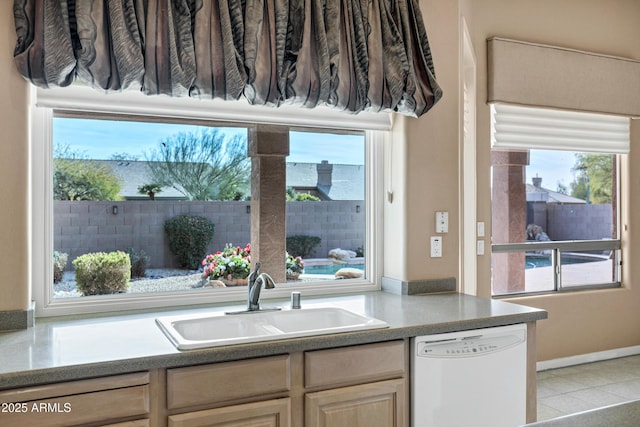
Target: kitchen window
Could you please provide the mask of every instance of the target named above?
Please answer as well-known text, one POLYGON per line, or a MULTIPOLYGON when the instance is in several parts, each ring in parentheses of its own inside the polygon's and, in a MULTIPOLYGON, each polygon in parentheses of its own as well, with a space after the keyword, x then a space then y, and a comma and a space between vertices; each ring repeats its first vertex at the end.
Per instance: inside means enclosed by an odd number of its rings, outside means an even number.
POLYGON ((537 293, 573 291, 621 286, 621 253, 619 230, 620 190, 619 169, 620 157, 628 151, 629 123, 627 118, 496 104, 492 106, 492 292, 495 297, 537 293))
MULTIPOLYGON (((250 158, 231 160, 239 152, 246 153, 248 129, 255 125, 247 114, 238 114, 244 121, 195 117, 186 106, 182 112, 165 98, 160 104, 144 99, 139 101, 144 108, 134 108, 124 103, 107 103, 91 93, 89 100, 100 108, 68 108, 65 95, 49 98, 49 92, 41 91, 43 100, 34 111, 33 152, 34 188, 34 244, 36 259, 45 260, 33 267, 33 291, 39 316, 244 300, 247 288, 225 280, 226 288, 215 287, 202 277, 207 265, 183 267, 169 247, 164 225, 169 218, 185 215, 207 218, 213 225, 213 234, 205 255, 212 255, 229 247, 247 249, 250 242, 251 184, 250 158), (86 253, 125 251, 134 265, 147 264, 143 277, 133 277, 126 292, 99 295, 83 294, 77 285, 73 261, 86 253), (226 153, 214 160, 202 155, 203 147, 196 144, 205 137, 223 141, 217 150, 226 153), (63 261, 67 262, 61 277, 57 265, 63 261), (170 150, 187 144, 192 150, 170 150), (172 166, 193 165, 177 172, 172 166)), ((286 238, 290 264, 301 257, 305 270, 295 271, 274 289, 263 293, 263 298, 288 296, 293 289, 312 294, 376 290, 379 265, 375 229, 379 226, 379 205, 374 194, 378 182, 382 132, 378 130, 357 129, 351 124, 342 128, 339 121, 319 125, 317 111, 312 127, 302 126, 306 121, 293 114, 289 133, 290 153, 286 160, 287 192, 286 238), (337 271, 341 269, 352 274, 338 278, 337 271)), ((257 113, 258 122, 265 119, 257 113)))

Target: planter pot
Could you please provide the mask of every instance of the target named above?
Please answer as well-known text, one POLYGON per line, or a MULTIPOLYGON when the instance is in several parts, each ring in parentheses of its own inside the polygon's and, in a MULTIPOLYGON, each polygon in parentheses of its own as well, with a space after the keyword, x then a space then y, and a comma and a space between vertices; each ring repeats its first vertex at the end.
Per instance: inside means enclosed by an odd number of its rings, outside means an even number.
POLYGON ((249 283, 247 278, 233 278, 232 280, 220 278, 216 280, 218 280, 224 283, 227 287, 234 286, 245 286, 249 283))
POLYGON ((289 280, 298 280, 300 275, 300 273, 293 273, 291 274, 286 274, 286 279, 289 280))

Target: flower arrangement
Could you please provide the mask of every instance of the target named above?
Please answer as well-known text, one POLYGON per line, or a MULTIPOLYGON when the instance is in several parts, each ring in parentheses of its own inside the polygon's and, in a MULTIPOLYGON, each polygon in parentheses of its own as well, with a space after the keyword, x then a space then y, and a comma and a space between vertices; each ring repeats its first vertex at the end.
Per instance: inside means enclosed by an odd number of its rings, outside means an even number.
POLYGON ((250 272, 251 264, 251 248, 249 243, 244 248, 227 244, 223 250, 209 255, 202 260, 203 270, 203 278, 211 280, 226 280, 230 281, 240 279, 246 279, 250 272))
POLYGON ((299 276, 304 270, 304 262, 300 256, 294 257, 287 252, 286 255, 286 275, 287 279, 291 279, 296 280, 299 276))

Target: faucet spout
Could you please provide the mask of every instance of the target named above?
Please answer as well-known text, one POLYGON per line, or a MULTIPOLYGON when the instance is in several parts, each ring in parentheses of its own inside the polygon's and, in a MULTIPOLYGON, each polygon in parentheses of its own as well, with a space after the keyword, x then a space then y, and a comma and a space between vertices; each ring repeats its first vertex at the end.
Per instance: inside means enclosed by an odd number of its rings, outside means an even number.
POLYGON ((275 282, 272 277, 265 273, 259 273, 260 265, 259 261, 256 265, 255 270, 248 276, 248 311, 255 311, 260 310, 260 296, 262 288, 271 289, 275 287, 275 282))

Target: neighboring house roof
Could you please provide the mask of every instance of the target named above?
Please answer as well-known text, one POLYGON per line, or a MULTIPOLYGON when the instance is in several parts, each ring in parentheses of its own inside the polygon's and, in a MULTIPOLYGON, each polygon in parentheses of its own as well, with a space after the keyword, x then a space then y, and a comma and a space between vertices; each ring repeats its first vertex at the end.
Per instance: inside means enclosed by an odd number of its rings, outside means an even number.
POLYGON ((364 165, 330 164, 325 161, 322 163, 286 163, 286 182, 287 186, 299 190, 316 190, 320 195, 322 199, 331 200, 364 200, 364 188, 365 170, 364 165), (324 167, 326 171, 325 175, 318 173, 318 169, 324 167))
MULTIPOLYGON (((286 163, 286 185, 300 191, 311 191, 318 194, 324 200, 364 200, 364 165, 331 164, 324 162, 319 164, 313 163, 286 163), (318 168, 322 169, 319 175, 318 168)), ((147 161, 121 160, 91 160, 98 163, 110 166, 121 182, 122 188, 119 196, 129 200, 143 200, 149 197, 139 193, 138 187, 153 182, 148 168, 147 161)), ((176 199, 183 200, 187 199, 182 193, 172 187, 163 187, 162 191, 154 197, 159 200, 176 199)))
POLYGON ((540 201, 548 203, 573 204, 586 204, 585 200, 550 190, 531 184, 526 184, 526 198, 527 202, 533 202, 540 201))
MULTIPOLYGON (((143 185, 152 183, 152 178, 146 161, 120 160, 91 160, 97 163, 106 165, 111 167, 120 180, 122 188, 121 187, 120 196, 128 200, 141 200, 148 199, 148 196, 139 193, 138 188, 143 185)), ((184 194, 171 187, 163 187, 161 192, 155 195, 155 199, 174 200, 186 200, 187 198, 184 194)))

